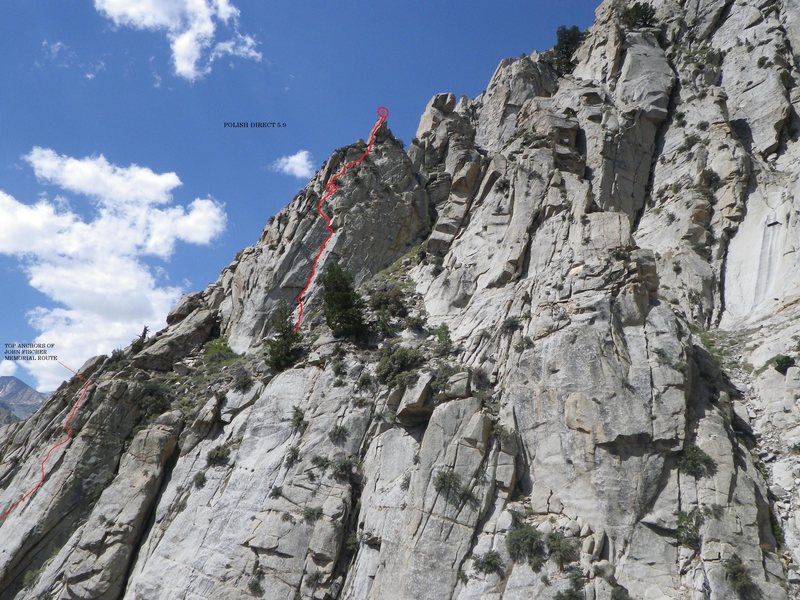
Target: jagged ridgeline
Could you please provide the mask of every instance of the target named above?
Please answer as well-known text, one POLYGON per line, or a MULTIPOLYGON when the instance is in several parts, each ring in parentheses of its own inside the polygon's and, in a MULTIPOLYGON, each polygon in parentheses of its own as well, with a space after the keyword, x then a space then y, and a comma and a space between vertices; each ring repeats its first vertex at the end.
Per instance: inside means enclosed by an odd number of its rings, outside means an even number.
MULTIPOLYGON (((436 94, 423 113, 415 139, 406 147, 382 126, 371 154, 338 182, 340 189, 327 205, 336 232, 323 254, 300 332, 292 333, 291 312, 326 232, 315 208, 332 174, 366 150, 363 141, 336 151, 306 187, 205 291, 185 297, 169 315, 167 328, 109 357, 92 358, 80 371, 95 382, 74 422, 75 439, 52 458, 44 486, 0 524, 0 598, 353 600, 779 599, 798 598, 800 418, 798 221, 798 63, 792 48, 800 48, 800 4, 746 0, 662 0, 650 3, 602 2, 589 32, 563 28, 554 51, 502 61, 482 95, 472 99, 436 94)), ((0 506, 9 506, 37 482, 42 453, 62 435, 61 425, 82 386, 78 379, 66 384, 29 420, 0 428, 0 506)))

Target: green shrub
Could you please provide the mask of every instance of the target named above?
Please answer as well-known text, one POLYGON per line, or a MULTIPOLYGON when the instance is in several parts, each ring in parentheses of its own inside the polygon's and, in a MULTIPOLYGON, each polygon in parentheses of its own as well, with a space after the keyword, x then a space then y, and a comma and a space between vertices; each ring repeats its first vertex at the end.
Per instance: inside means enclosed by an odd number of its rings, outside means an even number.
POLYGON ((269 494, 269 498, 277 498, 281 496, 282 494, 282 487, 280 486, 275 486, 270 490, 269 494))
POLYGON ((417 349, 404 347, 397 344, 386 344, 381 350, 379 354, 379 360, 376 372, 376 376, 380 382, 391 387, 397 387, 400 385, 407 385, 410 380, 409 372, 422 364, 424 360, 424 355, 417 349))
POLYGON ((555 561, 560 571, 563 570, 565 565, 579 559, 578 549, 574 540, 564 537, 561 532, 555 531, 548 535, 548 548, 551 556, 555 561))
POLYGON ((305 506, 302 512, 303 518, 307 523, 313 523, 319 520, 322 516, 323 512, 321 507, 313 507, 305 506))
POLYGON ((395 335, 400 330, 400 326, 394 322, 390 314, 386 310, 381 310, 376 313, 375 327, 376 331, 382 336, 387 337, 395 335))
POLYGON ((357 388, 359 391, 368 390, 373 388, 375 383, 372 375, 368 372, 365 371, 361 373, 357 382, 357 388))
POLYGON ((125 358, 126 354, 125 350, 117 348, 113 350, 109 358, 109 363, 112 364, 120 362, 125 358))
POLYGON ((167 388, 158 382, 151 380, 145 383, 142 397, 140 402, 145 418, 151 418, 164 413, 170 408, 171 402, 167 388))
POLYGON ((434 403, 437 404, 447 399, 445 393, 450 377, 460 370, 458 367, 450 363, 440 363, 437 367, 433 374, 433 377, 430 383, 431 395, 434 403))
POLYGON ((298 446, 292 446, 288 450, 284 460, 285 465, 289 468, 298 462, 300 457, 299 450, 298 446))
POLYGON ((757 589, 746 567, 741 558, 736 554, 734 554, 723 562, 724 569, 727 577, 733 590, 742 598, 748 599, 758 597, 757 589))
POLYGON ((775 370, 781 374, 785 376, 788 369, 795 364, 794 359, 786 355, 780 354, 772 358, 769 362, 771 362, 775 370))
POLYGON ((283 371, 294 364, 301 357, 301 350, 299 346, 302 336, 294 330, 294 326, 291 320, 292 312, 287 302, 282 300, 278 303, 271 319, 274 336, 265 342, 266 361, 269 366, 279 371, 283 371))
POLYGON ((291 420, 292 428, 302 434, 306 429, 308 424, 304 417, 304 412, 298 407, 294 405, 291 420))
POLYGON ((236 354, 232 351, 227 342, 224 338, 219 337, 213 339, 206 343, 205 348, 205 354, 206 360, 210 363, 220 363, 228 361, 236 357, 236 354))
POLYGON ((130 345, 131 353, 136 354, 140 352, 140 351, 144 349, 146 339, 140 338, 142 337, 137 337, 132 340, 130 345))
POLYGON ((449 468, 438 472, 434 478, 434 488, 448 500, 452 501, 456 501, 461 498, 462 492, 461 478, 453 469, 449 468))
POLYGON ((248 371, 243 367, 238 367, 234 374, 233 381, 233 388, 237 391, 243 393, 249 390, 253 384, 252 378, 248 371))
POLYGON ((343 352, 338 352, 340 346, 337 346, 337 351, 334 352, 331 362, 331 365, 333 374, 339 377, 346 375, 346 369, 344 360, 343 356, 343 352))
POLYGON ((342 425, 338 424, 329 429, 328 436, 333 443, 338 445, 342 444, 346 441, 348 436, 348 432, 347 428, 342 425))
POLYGON ((678 468, 683 472, 696 478, 699 478, 713 475, 716 471, 716 464, 712 458, 697 446, 693 444, 690 444, 685 446, 678 460, 678 468))
POLYGON ((336 459, 332 463, 332 474, 334 478, 341 481, 345 481, 349 479, 357 472, 359 467, 358 462, 354 457, 341 457, 336 459))
POLYGON ((700 548, 700 536, 699 529, 703 520, 700 514, 693 510, 692 512, 688 513, 680 511, 677 514, 677 525, 676 538, 678 543, 683 546, 698 551, 700 548))
POLYGON ((230 449, 224 445, 220 445, 208 451, 206 456, 207 464, 211 466, 219 466, 227 464, 230 456, 230 449))
POLYGON ((475 570, 484 574, 496 573, 502 576, 505 566, 499 553, 493 549, 484 554, 475 556, 473 562, 475 570))
POLYGON ((400 286, 391 282, 383 282, 377 288, 373 289, 370 293, 369 305, 371 309, 377 312, 383 311, 392 317, 406 317, 408 313, 408 309, 405 303, 405 294, 400 286))
POLYGON ((617 247, 612 250, 611 255, 615 260, 619 260, 623 261, 629 259, 629 251, 625 248, 621 247, 617 247))
POLYGON ((308 587, 316 588, 319 584, 323 582, 324 578, 324 574, 320 571, 315 571, 307 576, 306 580, 308 587))
POLYGON ((576 65, 573 59, 574 54, 580 46, 586 34, 576 26, 567 27, 562 25, 557 30, 557 40, 555 46, 545 56, 549 61, 559 76, 563 76, 573 71, 576 65))
POLYGON ((193 480, 195 487, 199 488, 203 488, 206 483, 207 479, 205 472, 201 471, 195 474, 193 480))
POLYGON ((421 332, 425 330, 426 323, 426 319, 418 314, 414 316, 410 316, 405 319, 405 327, 410 330, 415 331, 421 332))
POLYGON ((691 150, 695 145, 701 141, 701 138, 696 134, 692 133, 685 136, 684 141, 678 149, 679 152, 687 152, 691 150))
POLYGON ((40 568, 38 569, 32 569, 25 572, 23 579, 23 585, 25 588, 29 588, 33 586, 37 581, 44 569, 40 568))
POLYGON ((585 595, 582 589, 578 589, 571 587, 569 589, 557 592, 554 596, 554 600, 585 600, 585 595))
POLYGON ((436 329, 434 333, 436 338, 435 351, 437 355, 442 356, 450 354, 453 346, 448 326, 445 324, 441 324, 436 329))
POLYGON ((624 27, 628 29, 633 29, 653 27, 655 24, 655 9, 647 3, 641 2, 637 2, 624 10, 621 15, 621 21, 624 27))
POLYGON ((325 456, 318 455, 314 455, 311 460, 312 465, 323 470, 327 469, 331 462, 329 458, 325 456))
POLYGON ((364 301, 355 290, 352 276, 341 268, 336 262, 332 262, 325 270, 321 278, 323 300, 325 307, 325 314, 326 320, 334 335, 344 337, 356 337, 364 333, 366 329, 363 312, 364 308, 364 301))
POLYGON ((501 334, 513 334, 517 330, 521 328, 521 323, 519 317, 507 317, 501 326, 501 334))
POLYGON ((545 555, 545 548, 540 531, 528 525, 519 525, 511 530, 508 534, 506 539, 507 549, 512 560, 516 562, 527 562, 533 566, 537 566, 536 571, 541 567, 542 561, 545 555))

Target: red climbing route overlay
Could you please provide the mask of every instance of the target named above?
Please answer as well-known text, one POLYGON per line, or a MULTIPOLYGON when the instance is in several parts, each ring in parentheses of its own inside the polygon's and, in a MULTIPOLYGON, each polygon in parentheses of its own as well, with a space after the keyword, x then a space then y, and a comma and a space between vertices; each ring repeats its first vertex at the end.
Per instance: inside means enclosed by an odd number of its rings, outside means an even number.
POLYGON ((299 313, 293 330, 297 332, 301 324, 304 306, 303 299, 307 293, 314 279, 320 258, 326 246, 334 232, 331 226, 331 219, 322 209, 323 203, 338 190, 336 180, 341 177, 351 168, 362 162, 373 149, 375 133, 387 119, 390 111, 384 106, 380 106, 377 110, 379 118, 371 131, 366 151, 358 158, 344 165, 339 172, 332 176, 326 185, 326 192, 320 199, 317 205, 317 211, 324 221, 328 233, 313 261, 311 272, 305 286, 298 296, 299 313))
POLYGON ((74 417, 82 402, 87 392, 89 387, 93 382, 89 379, 79 374, 59 361, 62 366, 71 371, 80 379, 85 382, 81 390, 80 394, 71 411, 63 427, 66 437, 58 443, 50 447, 41 463, 41 478, 32 488, 0 515, 0 522, 4 520, 9 514, 21 504, 30 498, 44 483, 46 478, 46 464, 54 451, 68 443, 73 438, 74 432, 70 427, 70 423, 74 417))

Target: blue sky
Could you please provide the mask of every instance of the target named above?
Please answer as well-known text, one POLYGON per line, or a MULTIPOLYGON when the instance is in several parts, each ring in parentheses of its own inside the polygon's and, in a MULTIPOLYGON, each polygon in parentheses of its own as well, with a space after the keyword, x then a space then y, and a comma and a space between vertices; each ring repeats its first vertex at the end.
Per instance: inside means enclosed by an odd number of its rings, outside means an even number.
MULTIPOLYGON (((0 342, 45 340, 56 343, 59 356, 75 364, 121 344, 146 321, 157 325, 167 301, 179 291, 203 289, 240 249, 255 242, 268 218, 283 207, 308 180, 272 170, 276 159, 306 150, 314 168, 318 167, 332 150, 367 135, 376 118, 377 105, 390 108, 389 128, 407 143, 413 136, 422 110, 432 95, 443 90, 475 97, 484 88, 500 59, 552 46, 558 24, 590 25, 596 0, 512 1, 321 1, 206 0, 211 18, 185 13, 186 0, 6 0, 0 32, 0 190, 8 196, 0 220, 0 269, 4 302, 0 317, 0 342), (92 315, 96 303, 74 298, 103 298, 102 286, 90 289, 111 263, 84 248, 71 257, 72 241, 84 235, 81 223, 98 222, 98 215, 128 209, 117 204, 119 185, 140 185, 139 176, 151 179, 155 187, 144 203, 149 207, 179 207, 187 228, 198 215, 210 214, 220 222, 198 236, 184 230, 171 231, 155 251, 153 239, 141 239, 121 256, 153 281, 149 306, 138 313, 134 301, 119 308, 117 324, 112 314, 92 315), (20 232, 14 221, 38 216, 28 209, 39 201, 55 208, 49 219, 63 227, 57 248, 39 249, 48 245, 48 230, 23 229, 25 241, 2 239, 20 232), (223 129, 223 121, 286 121, 284 129, 223 129), (94 177, 76 182, 80 169, 93 169, 94 177), (39 307, 39 320, 31 326, 31 311, 39 307), (59 322, 58 309, 74 312, 59 322), (126 171, 135 164, 150 172, 126 171), (192 50, 200 50, 199 59, 192 62, 192 50), (69 281, 53 282, 60 274, 69 281)), ((32 372, 19 368, 13 373, 40 388, 53 387, 61 375, 51 368, 32 372)), ((93 233, 104 240, 129 235, 142 221, 135 220, 114 229, 96 227, 93 233)), ((5 363, 0 374, 14 371, 5 363)))

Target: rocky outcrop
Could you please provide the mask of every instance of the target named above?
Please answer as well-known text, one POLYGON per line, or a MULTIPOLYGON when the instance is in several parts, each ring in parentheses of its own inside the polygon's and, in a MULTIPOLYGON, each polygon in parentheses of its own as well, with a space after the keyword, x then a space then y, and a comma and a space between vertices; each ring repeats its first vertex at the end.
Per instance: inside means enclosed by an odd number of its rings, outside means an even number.
MULTIPOLYGON (((654 27, 625 28, 619 17, 629 2, 603 1, 571 74, 559 78, 545 55, 502 60, 485 91, 473 100, 439 93, 430 100, 407 150, 384 125, 369 156, 337 183, 340 189, 323 208, 332 216, 334 234, 320 260, 320 270, 334 258, 352 273, 363 295, 390 290, 404 305, 395 317, 371 303, 372 333, 358 343, 333 337, 326 325, 316 284, 307 298, 301 357, 282 373, 266 367, 262 352, 276 304, 297 298, 325 232, 315 208, 331 175, 366 150, 363 141, 337 150, 287 208, 270 220, 256 244, 240 252, 213 285, 180 301, 162 332, 120 357, 94 359, 81 372, 92 381, 71 442, 52 457, 44 486, 0 524, 0 598, 187 598, 520 600, 524 598, 797 598, 800 587, 800 374, 797 232, 797 65, 793 52, 800 5, 744 0, 657 2, 654 27)), ((0 501, 7 507, 37 482, 42 454, 62 436, 61 425, 82 386, 77 379, 64 386, 29 421, 5 426, 0 441, 0 501)))
POLYGON ((12 376, 2 376, 0 379, 0 411, 7 412, 17 419, 7 418, 7 422, 13 422, 13 420, 26 418, 35 412, 48 396, 38 392, 17 378, 12 376))

